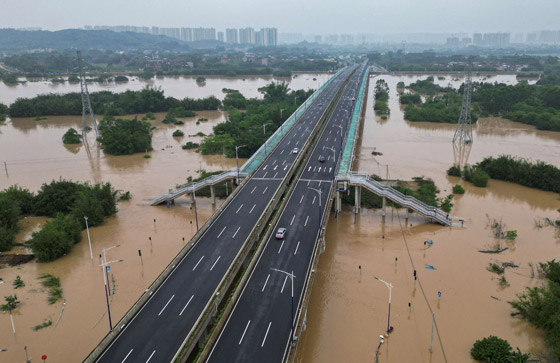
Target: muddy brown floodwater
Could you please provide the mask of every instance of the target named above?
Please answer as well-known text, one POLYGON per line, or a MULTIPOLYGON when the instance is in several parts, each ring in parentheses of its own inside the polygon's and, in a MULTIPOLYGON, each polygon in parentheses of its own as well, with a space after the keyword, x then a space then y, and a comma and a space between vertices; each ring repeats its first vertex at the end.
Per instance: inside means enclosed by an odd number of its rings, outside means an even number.
MULTIPOLYGON (((373 359, 379 336, 386 327, 388 290, 374 276, 393 283, 391 324, 396 329, 381 349, 380 362, 441 362, 443 357, 439 339, 435 336, 433 357, 429 353, 431 318, 428 302, 434 312, 447 359, 451 362, 470 362, 468 352, 474 340, 491 334, 498 335, 524 351, 543 350, 542 335, 528 324, 510 316, 507 302, 526 286, 536 286, 541 282, 530 277, 528 262, 538 263, 558 256, 559 239, 550 228, 534 229, 534 218, 553 217, 560 206, 557 195, 493 180, 485 190, 446 176, 445 171, 454 160, 450 141, 454 130, 452 125, 405 122, 394 89, 400 77, 389 76, 391 117, 385 122, 372 114, 372 86, 369 92, 367 110, 354 168, 381 175, 387 163, 391 178, 408 179, 419 174, 433 178, 444 196, 456 182, 463 185, 467 192, 454 200, 453 214, 466 218, 467 228, 444 228, 412 215, 407 228, 400 212, 390 210, 383 225, 379 211, 363 209, 355 224, 349 207, 336 221, 332 216, 327 233, 327 251, 321 256, 308 313, 308 327, 301 337, 297 359, 301 362, 365 361, 373 359), (482 255, 476 250, 492 243, 485 215, 503 219, 509 228, 518 230, 519 237, 503 255, 482 255), (494 259, 517 262, 522 267, 505 272, 511 287, 500 288, 495 275, 484 269, 494 259), (415 285, 403 233, 420 279, 415 285), (427 239, 435 240, 433 248, 425 249, 422 242, 427 239), (370 154, 375 148, 384 154, 375 158, 370 154), (436 266, 436 270, 425 270, 425 263, 436 266), (437 291, 443 291, 438 304, 437 291), (362 265, 361 277, 357 265, 362 265)), ((80 127, 80 117, 50 117, 45 121, 19 119, 0 123, 0 154, 7 163, 7 171, 0 172, 0 190, 15 183, 35 191, 44 183, 60 177, 76 181, 109 182, 117 189, 132 191, 132 200, 118 204, 119 212, 103 225, 90 229, 94 258, 90 259, 86 234, 68 255, 52 263, 32 263, 0 270, 0 296, 17 294, 22 304, 14 313, 16 335, 12 331, 8 313, 0 313, 0 350, 0 361, 12 362, 25 360, 24 345, 35 360, 45 353, 50 361, 79 362, 90 352, 108 331, 102 273, 97 256, 103 248, 120 245, 108 253, 108 259, 125 259, 111 266, 111 281, 114 291, 111 304, 113 322, 118 321, 173 257, 195 232, 193 212, 188 198, 180 198, 174 208, 142 206, 146 197, 158 195, 183 182, 200 168, 210 171, 235 168, 235 160, 217 156, 205 156, 179 147, 187 141, 198 141, 200 137, 187 137, 199 131, 209 134, 213 125, 224 120, 222 112, 199 112, 210 121, 196 125, 196 118, 189 118, 179 127, 161 124, 163 113, 156 116, 151 159, 143 159, 142 154, 115 157, 104 154, 92 145, 89 156, 84 146, 64 146, 60 138, 69 127, 80 127), (60 276, 66 302, 62 315, 63 302, 47 305, 47 293, 37 279, 43 272, 60 276), (52 319, 53 326, 34 332, 31 327, 52 319), (18 274, 27 285, 14 291, 12 283, 18 274), (186 137, 174 139, 171 135, 176 128, 184 130, 186 137), (143 265, 138 255, 138 249, 142 249, 143 265)), ((470 159, 474 163, 485 156, 508 153, 559 164, 560 135, 499 119, 484 119, 475 129, 475 139, 470 159)), ((192 78, 165 78, 162 87, 166 94, 178 97, 204 97, 225 87, 238 89, 249 96, 269 80, 265 78, 239 80, 208 78, 206 86, 198 87, 192 78), (205 93, 211 85, 215 91, 205 93)), ((18 239, 24 241, 45 222, 46 218, 30 217, 21 221, 18 239)), ((291 88, 316 88, 313 74, 292 79, 291 88)), ((204 222, 215 209, 205 197, 198 200, 199 219, 204 222)), ((18 97, 29 97, 45 91, 31 88, 39 83, 28 83, 18 97)), ((0 87, 0 102, 8 103, 23 86, 16 86, 8 96, 0 87)), ((516 83, 513 75, 488 79, 516 83)), ((401 77, 407 83, 423 77, 401 77)))
MULTIPOLYGON (((385 176, 389 164, 389 177, 393 179, 409 179, 415 176, 430 177, 435 181, 442 197, 450 194, 453 184, 461 184, 467 192, 454 198, 452 214, 465 218, 466 228, 448 228, 428 223, 414 213, 406 224, 403 211, 389 209, 384 222, 379 211, 362 209, 355 225, 351 207, 346 207, 337 221, 332 214, 326 236, 327 249, 320 259, 308 311, 307 329, 301 336, 296 361, 301 362, 362 362, 374 360, 379 338, 387 328, 388 288, 373 277, 392 282, 391 326, 395 329, 380 349, 379 362, 444 362, 444 353, 448 362, 472 362, 469 351, 476 339, 497 334, 525 352, 539 353, 544 350, 543 335, 526 322, 510 315, 509 302, 527 286, 537 286, 543 282, 531 276, 530 263, 536 264, 559 256, 560 237, 551 227, 535 228, 535 218, 558 217, 559 195, 491 179, 487 188, 478 188, 457 178, 446 176, 445 171, 455 161, 451 142, 456 125, 425 123, 412 123, 404 120, 396 92, 396 82, 403 81, 407 84, 427 76, 377 76, 386 80, 389 86, 391 115, 386 121, 373 114, 373 87, 376 77, 370 80, 367 109, 353 169, 385 176), (516 229, 519 237, 514 243, 501 242, 510 249, 499 255, 477 253, 494 243, 486 216, 502 219, 509 229, 516 229), (496 275, 486 270, 488 263, 512 261, 521 267, 506 270, 505 275, 510 287, 501 288, 496 275), (434 335, 433 352, 429 354, 433 310, 438 329, 434 335), (424 240, 433 240, 433 247, 426 248, 424 240), (416 268, 419 280, 415 282, 412 274, 416 268), (375 157, 370 154, 375 150, 384 154, 375 157), (434 266, 435 270, 426 269, 426 264, 434 266), (438 290, 443 294, 438 301, 438 290)), ((469 162, 474 163, 489 155, 509 154, 560 165, 560 133, 539 131, 529 126, 501 119, 487 118, 474 127, 474 139, 469 162)), ((515 76, 500 76, 488 80, 515 83, 515 76)))

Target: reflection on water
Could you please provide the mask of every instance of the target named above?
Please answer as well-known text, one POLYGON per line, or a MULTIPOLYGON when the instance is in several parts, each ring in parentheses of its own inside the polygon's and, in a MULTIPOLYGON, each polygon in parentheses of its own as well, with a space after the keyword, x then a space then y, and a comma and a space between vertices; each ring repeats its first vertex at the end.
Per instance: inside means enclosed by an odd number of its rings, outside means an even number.
MULTIPOLYGON (((326 236, 327 249, 320 260, 307 313, 307 330, 301 334, 296 361, 309 362, 373 361, 380 335, 386 329, 388 290, 374 276, 393 283, 391 313, 391 324, 395 330, 381 348, 380 362, 443 362, 443 356, 438 337, 434 336, 434 352, 430 355, 431 314, 428 305, 433 309, 448 362, 472 362, 469 351, 476 339, 493 334, 505 339, 523 351, 543 351, 543 335, 527 323, 510 315, 511 308, 508 303, 527 286, 537 286, 542 282, 532 278, 529 264, 548 260, 557 255, 560 241, 552 228, 534 228, 534 220, 545 216, 555 217, 560 206, 559 195, 491 179, 487 188, 479 188, 456 177, 448 177, 445 172, 454 162, 452 140, 456 125, 405 121, 395 90, 398 80, 408 84, 427 76, 378 76, 389 83, 391 116, 386 122, 373 114, 373 86, 369 88, 367 109, 357 147, 354 169, 385 176, 383 164, 388 164, 390 177, 394 179, 408 179, 421 175, 434 179, 442 197, 450 194, 454 184, 462 184, 466 194, 454 196, 452 214, 465 218, 466 228, 447 228, 428 223, 414 213, 406 223, 403 212, 389 208, 384 220, 380 211, 363 209, 355 224, 351 206, 346 206, 337 220, 332 214, 326 236), (488 217, 502 219, 508 229, 516 229, 519 236, 516 241, 507 243, 509 250, 499 255, 485 255, 477 251, 495 243, 488 226, 488 217), (489 263, 513 261, 521 267, 504 273, 511 287, 501 288, 495 275, 486 270, 489 263), (418 274, 423 290, 413 279, 414 269, 418 274), (427 247, 422 243, 426 240, 433 240, 433 246, 427 247), (435 270, 426 269, 425 264, 435 265, 435 270), (443 293, 440 301, 437 296, 438 291, 443 293), (374 150, 383 154, 373 156, 374 150)), ((509 154, 540 160, 560 166, 560 133, 539 131, 529 126, 497 118, 485 118, 473 127, 474 138, 469 163, 475 163, 490 155, 509 154)), ((514 84, 516 76, 495 76, 488 80, 514 84)), ((461 81, 451 81, 456 88, 461 81)))

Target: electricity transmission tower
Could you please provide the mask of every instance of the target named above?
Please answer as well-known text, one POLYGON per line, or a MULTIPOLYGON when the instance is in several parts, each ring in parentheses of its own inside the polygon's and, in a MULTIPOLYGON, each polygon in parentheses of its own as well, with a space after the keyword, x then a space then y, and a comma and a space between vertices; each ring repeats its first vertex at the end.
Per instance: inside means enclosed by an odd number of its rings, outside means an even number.
POLYGON ((472 144, 473 140, 471 122, 471 116, 470 109, 471 105, 472 83, 471 66, 469 63, 467 74, 464 90, 461 113, 453 139, 453 143, 468 144, 472 144))
POLYGON ((461 112, 453 139, 453 146, 455 163, 461 170, 466 164, 469 156, 473 141, 470 106, 471 108, 472 81, 471 64, 469 64, 465 84, 461 112))
POLYGON ((99 135, 97 123, 94 116, 87 86, 87 83, 83 69, 81 51, 78 50, 77 53, 79 68, 80 82, 81 89, 82 111, 82 133, 83 139, 85 139, 87 130, 87 115, 89 113, 94 131, 97 139, 99 135))

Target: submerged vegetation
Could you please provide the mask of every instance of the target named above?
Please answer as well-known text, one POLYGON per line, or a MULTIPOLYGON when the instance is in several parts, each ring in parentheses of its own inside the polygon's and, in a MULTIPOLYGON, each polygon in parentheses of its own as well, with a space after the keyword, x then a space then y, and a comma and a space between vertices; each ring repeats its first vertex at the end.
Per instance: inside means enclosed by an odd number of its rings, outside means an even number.
POLYGON ((99 124, 99 129, 100 135, 99 140, 102 144, 105 152, 112 155, 125 155, 152 150, 151 143, 152 136, 150 123, 145 121, 140 121, 135 118, 131 120, 125 119, 115 119, 112 117, 105 117, 99 124))
POLYGON ((387 84, 385 80, 380 79, 376 81, 375 90, 375 99, 374 110, 377 115, 386 115, 390 114, 390 110, 388 106, 389 93, 389 89, 387 84))
POLYGON ((63 292, 59 278, 51 274, 44 274, 39 277, 41 281, 42 286, 48 288, 48 295, 47 302, 51 305, 63 298, 63 292))
POLYGON ((309 90, 289 91, 287 83, 271 83, 262 88, 264 95, 264 99, 247 99, 237 92, 227 93, 224 102, 228 115, 226 122, 220 123, 213 127, 213 134, 205 138, 202 142, 199 149, 202 154, 224 154, 228 157, 235 157, 235 145, 247 145, 237 151, 240 158, 248 158, 261 146, 295 109, 309 97, 315 91, 309 90), (263 131, 263 125, 267 125, 265 135, 263 131))
POLYGON ((81 137, 81 135, 73 128, 71 128, 63 135, 62 139, 64 144, 79 144, 82 142, 81 137))
POLYGON ((553 260, 545 263, 539 263, 540 267, 546 279, 546 283, 542 286, 532 287, 527 287, 525 291, 517 296, 517 300, 508 303, 524 318, 536 327, 545 331, 545 340, 547 344, 553 351, 556 359, 560 358, 560 313, 558 309, 560 305, 560 262, 553 260))

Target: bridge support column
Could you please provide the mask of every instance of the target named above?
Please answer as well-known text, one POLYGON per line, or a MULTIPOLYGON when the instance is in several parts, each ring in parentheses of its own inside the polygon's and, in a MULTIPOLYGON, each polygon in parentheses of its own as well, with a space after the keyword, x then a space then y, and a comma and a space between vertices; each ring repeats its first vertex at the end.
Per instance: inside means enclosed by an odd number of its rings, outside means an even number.
POLYGON ((408 220, 409 218, 409 208, 406 208, 406 210, 405 219, 408 220))
POLYGON ((357 214, 360 212, 361 202, 361 186, 356 186, 354 187, 355 195, 355 214, 357 214))
POLYGON ((211 196, 212 200, 212 204, 214 204, 214 206, 216 202, 215 195, 215 189, 214 185, 211 185, 210 188, 211 196))
POLYGON ((385 216, 386 214, 386 197, 383 197, 382 200, 382 216, 385 216))
POLYGON ((340 191, 337 190, 336 193, 335 206, 335 210, 337 214, 340 213, 341 207, 341 200, 340 191))
POLYGON ((195 202, 195 200, 194 193, 192 193, 190 194, 191 198, 191 204, 192 206, 195 202))

